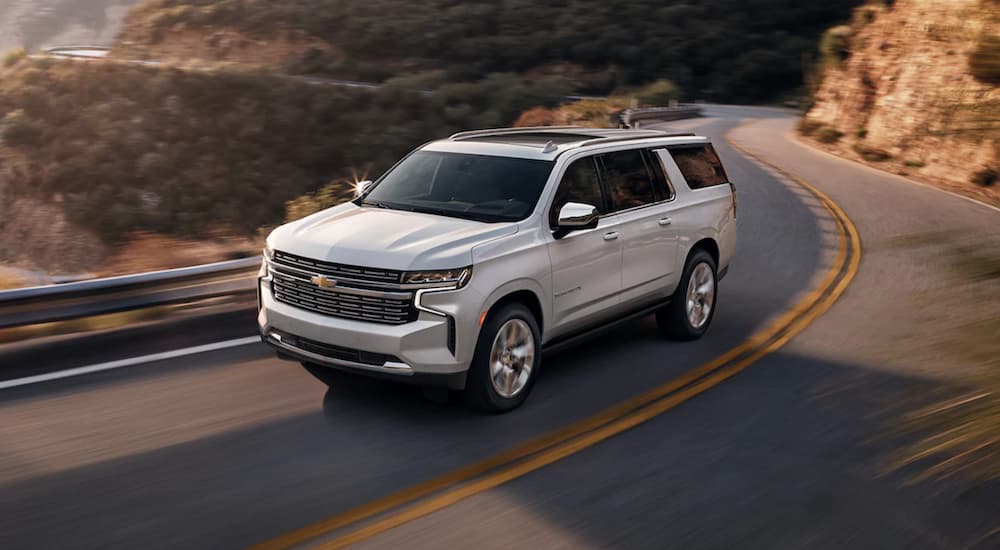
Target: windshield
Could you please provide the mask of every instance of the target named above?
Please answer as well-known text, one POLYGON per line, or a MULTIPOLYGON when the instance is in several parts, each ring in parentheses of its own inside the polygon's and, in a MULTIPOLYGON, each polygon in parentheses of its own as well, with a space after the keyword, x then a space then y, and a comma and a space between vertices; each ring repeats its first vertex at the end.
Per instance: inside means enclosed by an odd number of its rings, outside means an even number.
POLYGON ((492 222, 522 220, 531 213, 544 187, 554 162, 519 158, 429 151, 417 151, 405 159, 381 179, 378 184, 362 201, 363 205, 413 211, 492 222))

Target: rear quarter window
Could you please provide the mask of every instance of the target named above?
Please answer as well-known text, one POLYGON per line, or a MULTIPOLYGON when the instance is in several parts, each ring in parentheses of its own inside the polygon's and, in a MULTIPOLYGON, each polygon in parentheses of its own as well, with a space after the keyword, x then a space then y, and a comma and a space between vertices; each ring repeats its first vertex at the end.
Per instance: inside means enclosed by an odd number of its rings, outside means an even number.
POLYGON ((699 189, 728 183, 728 179, 721 162, 711 145, 697 145, 672 148, 669 151, 674 160, 691 189, 699 189))

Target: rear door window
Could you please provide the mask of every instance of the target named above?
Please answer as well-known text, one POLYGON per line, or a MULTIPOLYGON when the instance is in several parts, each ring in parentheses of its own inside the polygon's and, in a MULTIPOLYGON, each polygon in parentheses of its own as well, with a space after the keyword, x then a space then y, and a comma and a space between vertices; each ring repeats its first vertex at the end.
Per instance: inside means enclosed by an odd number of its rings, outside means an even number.
POLYGON ((728 183, 728 179, 720 160, 711 145, 697 145, 669 148, 670 153, 691 189, 700 189, 716 185, 728 183))
POLYGON ((646 150, 645 154, 647 165, 652 175, 655 189, 657 196, 657 200, 662 201, 674 199, 674 192, 665 173, 658 153, 653 150, 646 150))
POLYGON ((559 212, 566 203, 573 202, 591 205, 597 207, 599 213, 604 214, 607 210, 602 192, 594 158, 588 157, 573 161, 566 169, 559 184, 550 214, 550 226, 554 229, 557 225, 559 212))
POLYGON ((651 175, 646 165, 641 148, 609 153, 600 156, 603 169, 603 175, 606 187, 611 198, 612 211, 619 211, 637 207, 656 202, 656 196, 651 175))

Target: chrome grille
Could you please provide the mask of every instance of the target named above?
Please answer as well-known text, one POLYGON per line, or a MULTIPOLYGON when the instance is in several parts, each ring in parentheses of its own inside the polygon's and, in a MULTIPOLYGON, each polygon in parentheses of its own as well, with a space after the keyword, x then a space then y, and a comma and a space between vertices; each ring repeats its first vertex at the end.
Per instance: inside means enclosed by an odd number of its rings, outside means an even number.
POLYGON ((390 270, 342 264, 310 259, 280 251, 274 251, 274 262, 301 269, 316 274, 321 274, 337 279, 348 279, 371 282, 399 284, 402 279, 402 271, 390 270))
MULTIPOLYGON (((317 313, 354 320, 397 325, 415 320, 417 312, 413 305, 413 293, 405 291, 386 291, 359 286, 355 281, 345 282, 336 279, 336 286, 322 288, 311 281, 313 275, 332 276, 331 270, 320 271, 315 268, 308 268, 298 263, 291 269, 283 258, 279 261, 279 253, 275 252, 274 261, 271 266, 272 272, 272 290, 277 301, 317 313)), ((357 268, 367 273, 387 273, 387 271, 364 268, 357 268)))

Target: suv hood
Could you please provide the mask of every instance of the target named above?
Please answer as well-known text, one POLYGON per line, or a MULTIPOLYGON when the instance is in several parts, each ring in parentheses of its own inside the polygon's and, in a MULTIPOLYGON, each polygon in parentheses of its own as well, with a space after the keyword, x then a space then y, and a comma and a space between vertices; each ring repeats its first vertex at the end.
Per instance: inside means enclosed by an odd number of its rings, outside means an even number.
POLYGON ((360 207, 352 203, 345 203, 277 228, 267 239, 268 245, 274 249, 310 258, 344 264, 402 270, 452 269, 472 265, 472 248, 479 244, 517 232, 517 223, 488 223, 449 217, 371 207, 360 207))

